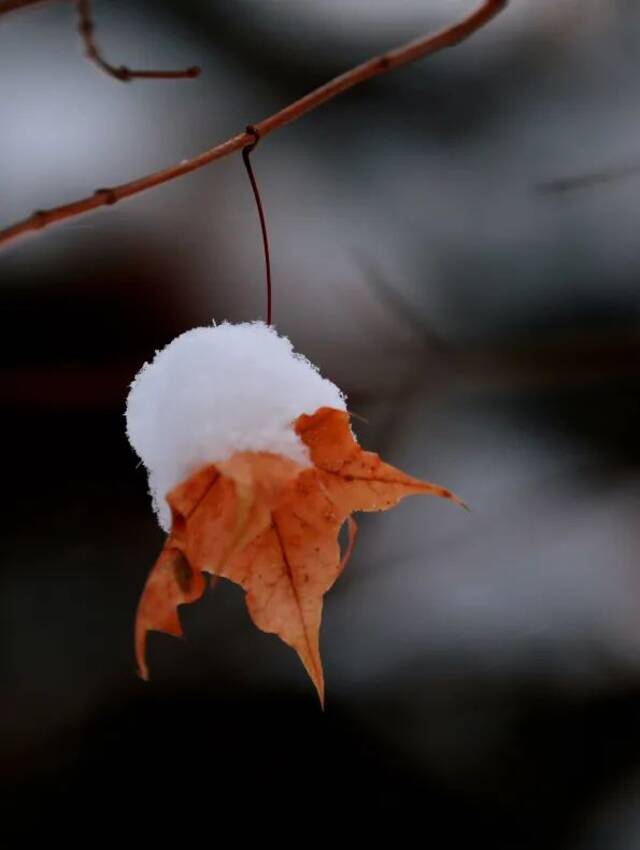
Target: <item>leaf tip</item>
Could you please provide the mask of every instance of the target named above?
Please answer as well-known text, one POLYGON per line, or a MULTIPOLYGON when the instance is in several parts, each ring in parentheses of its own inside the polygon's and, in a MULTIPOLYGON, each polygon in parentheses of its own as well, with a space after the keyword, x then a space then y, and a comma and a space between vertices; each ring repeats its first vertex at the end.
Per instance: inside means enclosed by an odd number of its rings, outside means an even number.
POLYGON ((471 509, 467 503, 451 492, 448 497, 457 505, 469 513, 471 512, 471 509))
POLYGON ((138 655, 137 660, 137 672, 138 676, 142 681, 147 682, 149 681, 149 672, 145 657, 144 656, 144 649, 142 656, 138 655))
POLYGON ((470 512, 470 509, 467 503, 457 496, 456 494, 449 490, 441 487, 437 487, 434 494, 451 501, 468 512, 470 512))
POLYGON ((146 682, 149 680, 149 672, 146 660, 146 629, 142 628, 140 624, 136 623, 135 648, 138 678, 146 682))

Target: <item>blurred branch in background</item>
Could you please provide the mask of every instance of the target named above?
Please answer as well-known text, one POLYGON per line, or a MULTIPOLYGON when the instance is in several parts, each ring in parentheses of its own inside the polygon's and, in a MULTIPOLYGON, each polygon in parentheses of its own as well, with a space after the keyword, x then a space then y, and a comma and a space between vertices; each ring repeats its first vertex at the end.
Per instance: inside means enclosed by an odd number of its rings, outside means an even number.
POLYGON ((32 5, 42 5, 46 2, 50 2, 50 0, 0 0, 0 16, 4 15, 10 12, 16 11, 32 5))
MULTIPOLYGON (((419 341, 423 344, 407 360, 410 370, 404 381, 400 375, 394 388, 386 391, 355 386, 349 392, 361 403, 385 401, 395 406, 411 399, 414 390, 423 386, 428 370, 432 397, 437 389, 448 394, 463 392, 476 395, 571 388, 622 378, 640 378, 640 330, 630 327, 618 330, 614 340, 608 332, 565 331, 538 344, 458 347, 432 340, 427 334, 419 341)), ((7 367, 0 369, 0 409, 18 406, 65 409, 88 408, 110 408, 119 406, 138 367, 137 362, 102 365, 64 365, 7 367)))
POLYGON ((192 66, 186 69, 180 70, 133 70, 125 66, 114 66, 105 59, 98 48, 94 35, 95 28, 92 16, 91 0, 77 0, 77 6, 79 18, 79 31, 84 43, 86 57, 95 64, 108 75, 122 82, 128 82, 135 79, 183 79, 194 78, 200 75, 201 69, 197 66, 192 66))
POLYGON ((118 186, 97 189, 92 195, 48 210, 38 210, 27 218, 0 231, 0 245, 8 244, 29 232, 40 230, 55 223, 82 215, 103 206, 107 206, 190 173, 246 147, 255 141, 256 136, 262 138, 273 131, 281 128, 356 86, 373 78, 461 43, 482 28, 508 6, 508 0, 485 0, 480 8, 459 22, 432 35, 424 36, 369 60, 333 79, 276 113, 258 123, 251 125, 252 131, 239 134, 193 158, 118 186))
MULTIPOLYGON (((86 57, 108 75, 122 82, 128 82, 135 79, 191 79, 200 75, 200 67, 194 66, 179 70, 133 70, 125 66, 114 66, 105 59, 98 47, 94 36, 95 28, 92 15, 91 0, 75 0, 77 7, 79 19, 79 31, 84 44, 86 57)), ((0 0, 0 17, 4 14, 34 5, 41 5, 51 0, 0 0)))
POLYGON ((640 158, 636 160, 596 170, 541 182, 537 187, 542 194, 561 194, 582 189, 586 189, 626 178, 635 177, 640 174, 640 158))

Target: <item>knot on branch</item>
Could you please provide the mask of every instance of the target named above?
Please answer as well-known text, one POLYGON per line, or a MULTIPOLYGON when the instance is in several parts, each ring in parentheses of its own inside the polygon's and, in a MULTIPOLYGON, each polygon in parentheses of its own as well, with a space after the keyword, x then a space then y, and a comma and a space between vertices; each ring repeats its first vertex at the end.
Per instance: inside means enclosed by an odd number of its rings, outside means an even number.
POLYGON ((124 66, 120 66, 113 69, 113 75, 119 80, 123 82, 128 82, 132 80, 133 75, 131 71, 128 67, 124 66))
POLYGON ((253 136, 254 141, 249 143, 244 149, 243 154, 245 151, 248 155, 255 149, 259 142, 261 138, 260 132, 254 124, 250 124, 246 126, 245 131, 247 134, 253 136))
POLYGON ((32 215, 34 222, 34 228, 39 229, 44 228, 48 222, 48 214, 46 210, 39 209, 34 211, 32 215))
POLYGON ((115 192, 112 188, 106 187, 102 187, 95 190, 94 195, 99 196, 103 196, 103 203, 106 205, 112 205, 117 202, 118 198, 115 192))

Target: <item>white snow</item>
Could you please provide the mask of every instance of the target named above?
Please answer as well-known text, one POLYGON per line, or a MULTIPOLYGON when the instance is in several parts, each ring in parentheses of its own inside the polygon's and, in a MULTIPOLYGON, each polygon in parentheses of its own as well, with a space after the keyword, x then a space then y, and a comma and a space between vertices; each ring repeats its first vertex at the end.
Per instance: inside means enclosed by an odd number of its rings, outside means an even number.
POLYGON ((127 432, 130 443, 147 468, 153 505, 162 528, 169 531, 170 513, 165 497, 168 492, 202 466, 224 460, 239 451, 266 451, 283 455, 305 465, 309 463, 308 451, 291 427, 294 420, 303 413, 311 414, 323 406, 345 410, 345 397, 335 385, 322 377, 316 367, 301 355, 295 353, 289 340, 261 322, 234 324, 226 323, 193 329, 178 337, 156 354, 152 362, 145 364, 132 383, 126 410, 127 432))

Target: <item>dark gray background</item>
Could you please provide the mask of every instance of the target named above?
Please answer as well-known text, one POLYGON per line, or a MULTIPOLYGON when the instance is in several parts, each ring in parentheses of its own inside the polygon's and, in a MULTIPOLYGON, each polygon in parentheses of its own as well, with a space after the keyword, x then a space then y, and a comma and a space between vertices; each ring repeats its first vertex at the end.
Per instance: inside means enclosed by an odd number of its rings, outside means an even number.
MULTIPOLYGON (((329 827, 334 839, 409 839, 445 848, 636 850, 640 841, 640 492, 638 426, 640 143, 640 14, 635 0, 515 0, 505 14, 468 44, 360 88, 267 139, 253 155, 272 234, 276 326, 348 393, 360 441, 405 470, 455 489, 473 508, 470 515, 438 501, 410 500, 390 514, 364 517, 356 556, 326 601, 322 638, 328 697, 324 715, 294 653, 250 624, 239 589, 223 584, 183 614, 187 641, 156 635, 150 645, 151 683, 135 678, 131 631, 137 597, 163 540, 147 500, 145 476, 125 440, 123 413, 128 383, 145 360, 181 330, 215 320, 263 317, 264 283, 256 213, 239 155, 111 209, 24 240, 0 255, 4 529, 0 601, 0 771, 10 823, 55 835, 88 819, 94 829, 135 822, 151 843, 172 823, 189 839, 219 840, 223 826, 299 843, 329 827)), ((117 83, 83 61, 71 3, 49 3, 0 19, 0 211, 2 223, 195 154, 258 120, 357 61, 472 9, 472 2, 373 0, 255 0, 131 3, 104 0, 95 4, 97 38, 111 62, 137 67, 202 65, 198 81, 117 83)))

